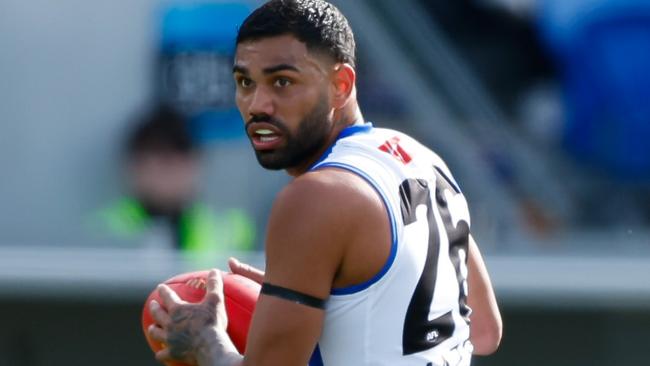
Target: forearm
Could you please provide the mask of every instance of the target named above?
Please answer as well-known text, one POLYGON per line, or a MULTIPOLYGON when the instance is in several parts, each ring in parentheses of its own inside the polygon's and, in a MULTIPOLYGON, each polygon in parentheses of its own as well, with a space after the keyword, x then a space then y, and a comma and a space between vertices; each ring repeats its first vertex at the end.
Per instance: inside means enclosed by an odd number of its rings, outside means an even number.
POLYGON ((202 346, 198 350, 196 357, 198 366, 243 366, 244 357, 239 353, 226 333, 218 331, 207 336, 208 339, 204 341, 202 346))

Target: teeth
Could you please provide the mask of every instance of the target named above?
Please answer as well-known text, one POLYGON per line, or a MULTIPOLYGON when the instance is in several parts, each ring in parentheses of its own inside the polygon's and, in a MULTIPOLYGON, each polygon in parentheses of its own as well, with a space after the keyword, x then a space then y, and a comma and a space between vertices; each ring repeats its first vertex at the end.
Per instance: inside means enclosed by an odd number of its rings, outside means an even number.
POLYGON ((269 142, 277 140, 279 138, 276 136, 269 137, 265 136, 261 136, 260 139, 261 142, 269 142))
POLYGON ((256 134, 263 135, 268 135, 273 134, 273 131, 266 129, 258 129, 260 130, 256 130, 256 134))

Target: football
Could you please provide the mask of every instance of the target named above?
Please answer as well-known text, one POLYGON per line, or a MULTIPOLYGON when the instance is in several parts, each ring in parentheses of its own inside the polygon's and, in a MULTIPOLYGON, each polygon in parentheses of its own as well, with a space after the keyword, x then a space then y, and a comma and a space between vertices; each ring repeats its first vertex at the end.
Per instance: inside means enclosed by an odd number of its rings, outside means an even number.
MULTIPOLYGON (((260 285, 250 279, 236 274, 221 272, 223 281, 226 311, 228 316, 228 324, 227 331, 238 351, 244 353, 248 331, 260 289, 260 285)), ((208 271, 199 271, 177 275, 163 282, 177 293, 180 298, 188 302, 195 303, 202 301, 206 292, 208 271)), ((148 297, 144 305, 142 313, 142 327, 147 341, 154 353, 164 348, 164 344, 150 339, 147 330, 154 321, 149 311, 149 304, 154 299, 163 306, 157 290, 153 290, 148 297)), ((171 362, 166 366, 185 366, 185 363, 171 362)))

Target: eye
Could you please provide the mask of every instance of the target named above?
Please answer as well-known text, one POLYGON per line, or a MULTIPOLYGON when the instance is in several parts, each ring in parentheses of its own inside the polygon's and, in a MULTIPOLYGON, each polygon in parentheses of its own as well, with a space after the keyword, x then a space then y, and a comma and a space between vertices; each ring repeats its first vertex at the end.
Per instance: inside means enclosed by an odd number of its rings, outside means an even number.
POLYGON ((237 82, 240 87, 245 89, 251 87, 253 83, 254 82, 250 79, 245 77, 242 77, 238 79, 237 82))
POLYGON ((274 83, 274 86, 280 88, 284 88, 289 86, 293 83, 288 78, 280 77, 281 78, 277 78, 274 83))

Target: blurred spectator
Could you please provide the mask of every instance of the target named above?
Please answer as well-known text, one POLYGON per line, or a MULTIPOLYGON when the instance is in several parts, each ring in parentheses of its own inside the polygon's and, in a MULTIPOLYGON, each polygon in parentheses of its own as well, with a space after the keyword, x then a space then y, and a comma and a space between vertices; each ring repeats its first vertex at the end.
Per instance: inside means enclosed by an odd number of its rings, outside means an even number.
POLYGON ((205 204, 196 201, 200 170, 200 153, 187 128, 187 124, 182 116, 169 107, 161 106, 138 123, 127 139, 125 160, 127 171, 129 194, 114 202, 99 213, 99 223, 102 229, 117 239, 136 241, 147 247, 176 248, 188 253, 201 255, 226 250, 251 250, 254 242, 255 228, 251 218, 241 210, 214 211, 205 204))

